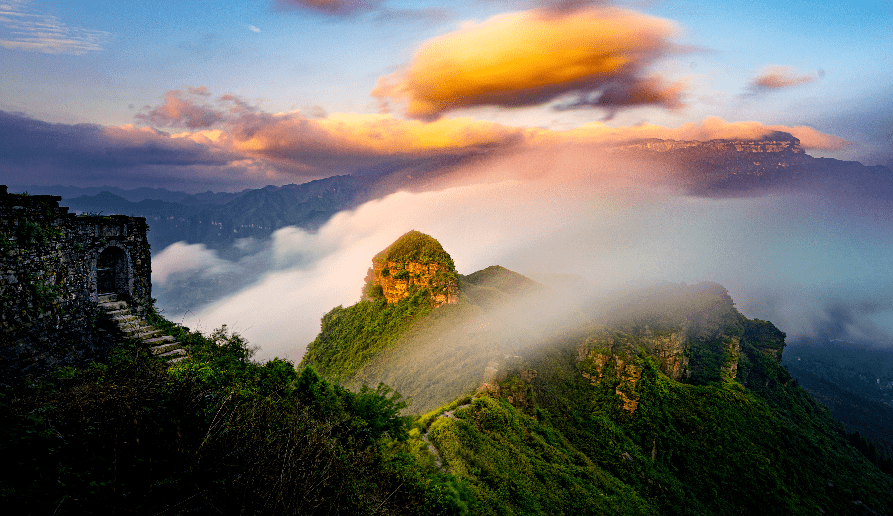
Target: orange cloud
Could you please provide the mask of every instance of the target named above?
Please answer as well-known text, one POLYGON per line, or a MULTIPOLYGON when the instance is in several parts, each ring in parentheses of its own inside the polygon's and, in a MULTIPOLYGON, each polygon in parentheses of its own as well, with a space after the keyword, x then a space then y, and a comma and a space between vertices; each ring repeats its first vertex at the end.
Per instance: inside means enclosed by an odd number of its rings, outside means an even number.
MULTIPOLYGON (((251 113, 229 121, 224 129, 208 129, 172 135, 176 139, 184 139, 210 147, 258 159, 266 159, 285 169, 304 175, 323 175, 335 171, 342 172, 399 159, 420 159, 488 153, 500 149, 522 147, 544 150, 563 144, 609 146, 646 138, 707 141, 713 139, 759 139, 777 131, 787 132, 800 139, 805 149, 838 150, 848 142, 840 138, 805 126, 765 125, 758 122, 727 122, 715 117, 673 128, 647 124, 625 127, 611 127, 601 122, 594 122, 566 131, 506 126, 470 118, 440 119, 430 122, 399 119, 390 115, 372 114, 334 113, 322 118, 310 118, 296 112, 281 114, 251 113)), ((152 137, 153 130, 144 135, 152 137)))
POLYGON ((156 126, 163 126, 186 127, 193 129, 209 127, 224 119, 223 112, 207 105, 199 104, 188 96, 197 97, 207 96, 207 89, 203 87, 190 88, 188 93, 178 90, 170 90, 165 95, 165 102, 161 105, 151 109, 148 105, 144 109, 145 113, 138 113, 135 118, 151 123, 156 126))
POLYGON ((670 21, 613 7, 595 7, 565 11, 534 10, 496 16, 486 21, 428 41, 419 50, 406 70, 379 79, 373 95, 385 101, 405 102, 407 115, 414 118, 433 119, 448 111, 463 107, 488 105, 508 107, 541 105, 566 95, 576 95, 578 99, 564 107, 598 106, 610 109, 649 104, 673 108, 681 105, 682 86, 678 84, 668 85, 659 77, 646 72, 646 68, 676 48, 669 40, 676 32, 676 26, 670 21))
POLYGON ((231 94, 225 94, 217 98, 212 106, 206 103, 206 98, 212 95, 206 86, 190 87, 186 92, 179 90, 171 90, 166 93, 164 103, 156 107, 146 106, 135 118, 160 127, 185 127, 191 129, 201 129, 211 127, 236 116, 257 111, 256 107, 252 106, 239 97, 231 94))
POLYGON ((790 66, 766 66, 751 82, 751 88, 754 90, 775 90, 807 83, 815 81, 814 76, 797 74, 790 66))
MULTIPOLYGON (((333 113, 324 118, 314 119, 305 117, 296 112, 273 115, 265 114, 246 116, 234 122, 230 130, 229 145, 234 149, 247 154, 288 162, 299 168, 337 164, 341 166, 362 164, 367 158, 377 161, 381 158, 413 156, 432 156, 468 152, 509 144, 522 138, 524 130, 467 118, 445 119, 428 123, 418 121, 397 119, 389 115, 333 113)), ((220 141, 220 134, 205 136, 210 140, 220 141)))
POLYGON ((191 126, 191 130, 171 135, 146 127, 138 129, 130 125, 106 130, 108 137, 147 144, 154 140, 185 149, 197 144, 217 156, 256 160, 298 175, 319 177, 387 163, 395 164, 404 161, 443 163, 443 156, 450 159, 481 155, 508 148, 546 151, 567 144, 590 146, 614 145, 645 138, 684 140, 739 139, 760 139, 778 130, 798 137, 805 149, 837 150, 845 146, 846 140, 803 126, 764 125, 758 122, 727 122, 715 117, 673 128, 644 124, 628 127, 613 127, 601 122, 592 122, 570 130, 560 131, 529 127, 516 127, 470 118, 440 118, 432 121, 408 120, 384 114, 320 113, 311 116, 296 112, 272 114, 264 112, 231 94, 215 97, 210 105, 196 103, 212 95, 201 86, 186 93, 176 90, 167 93, 165 104, 136 118, 177 127, 191 126), (211 111, 214 123, 209 125, 202 115, 211 111))

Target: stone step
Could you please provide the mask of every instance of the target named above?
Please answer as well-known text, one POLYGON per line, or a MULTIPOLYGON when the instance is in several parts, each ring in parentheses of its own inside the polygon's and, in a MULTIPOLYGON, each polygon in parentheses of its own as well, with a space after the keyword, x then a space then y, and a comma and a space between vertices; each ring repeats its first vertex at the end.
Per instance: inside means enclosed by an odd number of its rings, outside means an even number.
POLYGON ((163 343, 176 342, 176 338, 166 335, 162 336, 148 339, 144 339, 142 343, 149 345, 158 345, 163 343))
POLYGON ((141 317, 133 313, 125 301, 119 301, 116 294, 103 294, 98 297, 98 304, 110 317, 115 322, 122 334, 128 338, 141 340, 142 344, 148 346, 152 353, 167 360, 170 365, 183 359, 187 353, 186 349, 172 336, 164 335, 162 331, 150 325, 141 317))
POLYGON ((107 301, 98 303, 98 307, 99 306, 107 311, 112 310, 117 310, 129 308, 128 307, 127 303, 123 301, 107 301))
POLYGON ((138 321, 138 324, 129 324, 119 325, 119 329, 126 333, 132 333, 152 331, 156 330, 156 328, 147 324, 145 321, 138 321))
POLYGON ((181 357, 186 355, 186 351, 182 348, 178 348, 174 350, 164 353, 158 354, 157 356, 169 359, 176 357, 181 356, 181 357))
POLYGON ((153 354, 159 355, 177 349, 181 349, 180 343, 175 341, 170 343, 154 346, 150 348, 153 354))
POLYGON ((142 340, 146 340, 146 339, 160 336, 161 331, 156 329, 146 331, 142 331, 124 332, 129 338, 133 338, 142 340))

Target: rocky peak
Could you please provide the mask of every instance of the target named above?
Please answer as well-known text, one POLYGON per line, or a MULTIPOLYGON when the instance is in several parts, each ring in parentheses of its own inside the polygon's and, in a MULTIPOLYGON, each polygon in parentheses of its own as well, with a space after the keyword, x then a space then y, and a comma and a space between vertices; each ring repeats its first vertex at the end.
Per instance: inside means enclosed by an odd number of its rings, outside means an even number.
POLYGON ((385 249, 373 257, 372 266, 368 271, 362 297, 366 300, 384 299, 389 303, 395 303, 406 298, 419 289, 427 289, 435 307, 447 304, 455 304, 458 300, 458 278, 453 261, 437 240, 426 234, 414 230, 405 234, 385 249))

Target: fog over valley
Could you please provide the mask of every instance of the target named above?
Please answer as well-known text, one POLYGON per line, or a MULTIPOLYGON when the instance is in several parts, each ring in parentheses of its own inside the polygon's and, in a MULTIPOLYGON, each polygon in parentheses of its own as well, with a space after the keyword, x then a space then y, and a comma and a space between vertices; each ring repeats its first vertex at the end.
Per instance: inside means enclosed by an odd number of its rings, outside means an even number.
POLYGON ((650 170, 640 162, 627 162, 591 151, 530 159, 529 155, 504 157, 449 171, 436 191, 399 192, 337 214, 314 232, 292 227, 280 228, 267 240, 240 240, 230 249, 219 251, 197 244, 178 243, 154 252, 153 265, 154 292, 168 317, 206 332, 225 323, 259 347, 258 358, 286 357, 299 362, 305 345, 315 338, 321 316, 335 306, 356 303, 372 256, 408 230, 415 229, 436 237, 453 258, 460 273, 468 274, 494 264, 547 282, 555 274, 577 275, 586 282, 578 287, 593 292, 612 291, 624 285, 656 281, 688 282, 717 281, 726 287, 744 315, 773 321, 792 338, 807 336, 889 345, 893 323, 889 246, 893 238, 886 225, 891 215, 889 202, 872 198, 872 189, 854 192, 809 184, 731 197, 712 198, 691 194, 685 171, 650 170), (213 300, 196 299, 196 291, 213 300))

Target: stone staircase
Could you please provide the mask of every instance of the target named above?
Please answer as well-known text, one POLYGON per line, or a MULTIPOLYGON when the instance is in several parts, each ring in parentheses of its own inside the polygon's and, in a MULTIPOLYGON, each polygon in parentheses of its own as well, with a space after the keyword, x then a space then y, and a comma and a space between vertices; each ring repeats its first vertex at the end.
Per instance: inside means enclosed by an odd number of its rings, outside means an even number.
POLYGON ((114 294, 100 294, 98 298, 98 306, 104 310, 126 338, 140 340, 154 354, 166 360, 170 365, 185 358, 186 348, 172 336, 164 335, 162 331, 148 324, 144 319, 133 313, 126 301, 121 300, 114 294))

